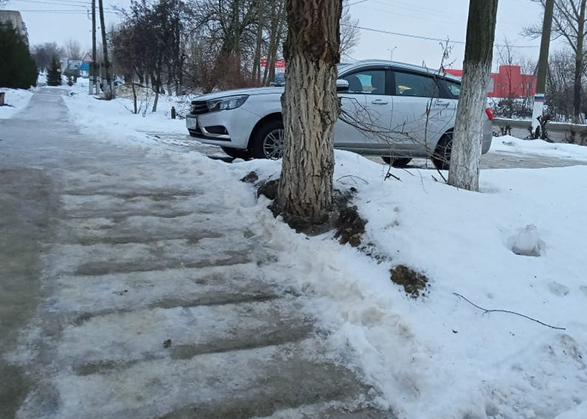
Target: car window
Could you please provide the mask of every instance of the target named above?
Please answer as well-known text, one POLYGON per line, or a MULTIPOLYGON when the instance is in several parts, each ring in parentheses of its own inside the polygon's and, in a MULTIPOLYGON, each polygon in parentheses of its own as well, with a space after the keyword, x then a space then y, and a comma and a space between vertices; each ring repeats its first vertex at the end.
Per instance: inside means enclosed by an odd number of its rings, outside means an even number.
POLYGON ((429 97, 438 97, 438 86, 435 80, 431 77, 409 73, 395 72, 395 95, 402 96, 429 97))
POLYGON ((366 94, 385 95, 385 70, 363 70, 343 77, 349 84, 349 91, 344 93, 359 94, 366 94))
POLYGON ((460 97, 461 85, 458 83, 446 80, 444 81, 449 91, 453 96, 454 98, 458 98, 460 97))

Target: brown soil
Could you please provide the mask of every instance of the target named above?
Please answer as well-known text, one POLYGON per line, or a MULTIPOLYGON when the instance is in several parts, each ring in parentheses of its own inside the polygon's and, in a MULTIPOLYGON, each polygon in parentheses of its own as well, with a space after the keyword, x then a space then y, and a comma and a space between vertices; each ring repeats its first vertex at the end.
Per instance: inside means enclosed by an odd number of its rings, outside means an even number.
POLYGON ((391 280, 395 283, 404 287, 405 292, 410 296, 415 299, 419 297, 427 295, 428 278, 424 275, 404 265, 398 265, 390 270, 391 276, 391 280))

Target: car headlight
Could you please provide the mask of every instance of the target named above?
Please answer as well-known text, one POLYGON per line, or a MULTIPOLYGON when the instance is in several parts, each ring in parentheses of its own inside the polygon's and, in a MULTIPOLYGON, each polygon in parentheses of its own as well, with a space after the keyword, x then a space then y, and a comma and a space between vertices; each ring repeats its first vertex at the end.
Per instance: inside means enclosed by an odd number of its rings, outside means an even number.
POLYGON ((210 112, 225 110, 235 109, 241 106, 245 103, 249 96, 247 95, 241 95, 237 96, 233 96, 216 99, 207 101, 208 108, 210 112))

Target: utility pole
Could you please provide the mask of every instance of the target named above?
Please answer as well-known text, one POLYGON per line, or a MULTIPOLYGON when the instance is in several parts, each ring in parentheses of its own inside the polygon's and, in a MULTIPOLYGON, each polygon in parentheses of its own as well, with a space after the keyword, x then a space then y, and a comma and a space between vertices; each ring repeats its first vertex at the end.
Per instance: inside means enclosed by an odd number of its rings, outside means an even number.
POLYGON ((97 61, 96 52, 96 7, 95 0, 92 0, 92 61, 90 65, 90 72, 89 95, 97 94, 97 66, 96 59, 97 61))
POLYGON ((110 63, 108 59, 107 43, 105 22, 104 17, 103 0, 99 0, 99 9, 101 30, 103 47, 104 63, 103 62, 104 67, 106 83, 102 82, 103 87, 105 95, 107 99, 111 99, 113 96, 111 79, 110 70, 110 63))
MULTIPOLYGON (((548 61, 550 41, 553 17, 553 12, 555 0, 546 0, 541 42, 540 53, 538 65, 536 92, 534 98, 534 102, 532 118, 532 130, 534 134, 540 125, 538 117, 542 117, 543 113, 544 102, 546 87, 546 77, 548 70, 548 61)), ((543 136, 543 129, 541 129, 541 136, 543 136)))

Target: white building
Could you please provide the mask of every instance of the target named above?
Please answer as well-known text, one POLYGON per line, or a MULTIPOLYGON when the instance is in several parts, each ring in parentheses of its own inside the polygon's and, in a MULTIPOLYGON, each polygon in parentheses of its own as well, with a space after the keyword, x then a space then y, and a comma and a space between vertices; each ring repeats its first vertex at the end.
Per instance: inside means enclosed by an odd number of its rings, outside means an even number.
POLYGON ((0 10, 0 22, 11 22, 15 28, 19 31, 27 43, 28 45, 28 33, 25 24, 19 11, 5 10, 0 10))

